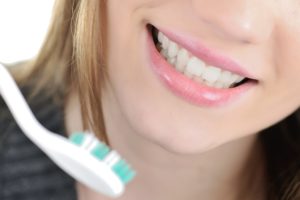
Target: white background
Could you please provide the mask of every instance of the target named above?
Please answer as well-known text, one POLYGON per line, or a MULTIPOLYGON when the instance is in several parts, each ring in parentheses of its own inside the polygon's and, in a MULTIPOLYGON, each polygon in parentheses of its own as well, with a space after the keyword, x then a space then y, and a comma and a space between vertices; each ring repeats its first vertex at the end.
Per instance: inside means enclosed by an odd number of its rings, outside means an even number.
POLYGON ((11 63, 19 61, 29 59, 35 56, 39 49, 43 41, 45 35, 48 29, 49 21, 50 23, 52 9, 54 0, 0 0, 0 62, 7 63, 11 63))

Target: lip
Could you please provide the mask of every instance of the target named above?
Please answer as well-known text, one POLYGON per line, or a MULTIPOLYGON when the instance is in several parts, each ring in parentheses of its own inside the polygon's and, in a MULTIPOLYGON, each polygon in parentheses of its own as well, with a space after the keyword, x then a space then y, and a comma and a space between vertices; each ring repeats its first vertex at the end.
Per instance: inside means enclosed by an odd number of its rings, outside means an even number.
POLYGON ((163 28, 159 28, 157 29, 169 38, 169 39, 178 44, 203 61, 207 64, 210 65, 215 66, 221 69, 226 70, 247 78, 255 80, 255 79, 258 79, 243 67, 238 62, 233 59, 223 55, 207 47, 198 39, 194 37, 190 36, 189 36, 178 31, 171 31, 163 28))
MULTIPOLYGON (((252 88, 258 83, 254 81, 249 81, 237 87, 225 89, 220 89, 209 87, 205 85, 195 81, 187 77, 178 71, 165 60, 157 50, 154 43, 152 36, 149 30, 147 29, 146 43, 147 45, 147 53, 150 65, 150 67, 154 72, 157 76, 160 81, 174 94, 179 97, 189 102, 198 106, 203 106, 207 107, 219 106, 224 105, 236 100, 252 88)), ((197 50, 196 54, 205 55, 205 60, 209 60, 211 64, 214 63, 224 61, 223 57, 216 59, 216 54, 212 54, 212 52, 208 50, 204 47, 202 45, 200 50, 197 50)), ((249 78, 248 73, 242 71, 239 67, 237 70, 236 65, 232 65, 232 62, 227 60, 224 64, 228 67, 229 65, 231 69, 235 66, 234 70, 229 70, 233 72, 237 71, 243 76, 247 75, 249 78)), ((162 32, 172 39, 178 34, 167 32, 162 32)), ((192 51, 195 51, 195 45, 183 45, 184 48, 187 48, 184 46, 189 46, 188 50, 192 49, 192 51)), ((191 44, 193 41, 184 40, 187 41, 183 44, 191 44)), ((182 38, 176 40, 172 40, 175 42, 180 41, 182 38)))

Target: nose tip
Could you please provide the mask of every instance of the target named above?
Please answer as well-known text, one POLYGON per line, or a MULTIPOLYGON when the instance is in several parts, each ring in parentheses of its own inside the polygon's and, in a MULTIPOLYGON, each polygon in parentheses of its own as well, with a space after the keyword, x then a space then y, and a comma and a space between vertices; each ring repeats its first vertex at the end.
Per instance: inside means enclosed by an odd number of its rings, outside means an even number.
POLYGON ((202 19, 205 24, 207 24, 214 33, 230 39, 245 43, 260 43, 269 39, 274 27, 271 9, 266 7, 266 5, 263 5, 255 0, 215 0, 205 1, 193 0, 193 6, 196 11, 198 16, 202 19))
POLYGON ((224 17, 219 19, 217 23, 211 23, 218 27, 219 31, 224 35, 235 40, 237 40, 244 43, 255 44, 261 43, 269 39, 271 34, 273 30, 273 24, 271 18, 264 13, 258 16, 257 13, 253 14, 244 13, 244 15, 240 15, 239 17, 231 15, 228 15, 224 17))

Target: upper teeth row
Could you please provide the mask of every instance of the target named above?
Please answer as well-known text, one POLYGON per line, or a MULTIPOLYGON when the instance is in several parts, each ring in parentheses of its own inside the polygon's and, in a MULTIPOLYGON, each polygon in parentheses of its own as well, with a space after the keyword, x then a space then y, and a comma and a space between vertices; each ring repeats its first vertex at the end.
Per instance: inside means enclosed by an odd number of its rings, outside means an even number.
POLYGON ((185 49, 181 47, 177 44, 168 38, 162 33, 158 31, 158 39, 161 50, 161 54, 166 58, 168 62, 176 68, 179 72, 183 73, 189 77, 196 80, 201 82, 209 86, 219 88, 228 88, 237 83, 241 82, 245 77, 240 76, 229 71, 223 70, 217 67, 208 65, 198 58, 194 56, 185 49))

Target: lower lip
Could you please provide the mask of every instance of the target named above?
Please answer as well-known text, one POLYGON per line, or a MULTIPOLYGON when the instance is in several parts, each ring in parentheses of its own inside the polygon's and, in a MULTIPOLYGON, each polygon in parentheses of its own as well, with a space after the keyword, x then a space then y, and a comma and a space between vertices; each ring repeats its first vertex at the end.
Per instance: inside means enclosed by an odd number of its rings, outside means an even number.
POLYGON ((209 107, 225 105, 236 100, 256 85, 256 82, 252 81, 249 81, 239 86, 234 88, 224 89, 220 89, 209 87, 193 80, 187 77, 178 71, 165 60, 155 47, 153 39, 150 31, 147 31, 147 35, 148 53, 150 61, 150 66, 158 77, 169 90, 176 95, 189 102, 196 105, 209 107))

